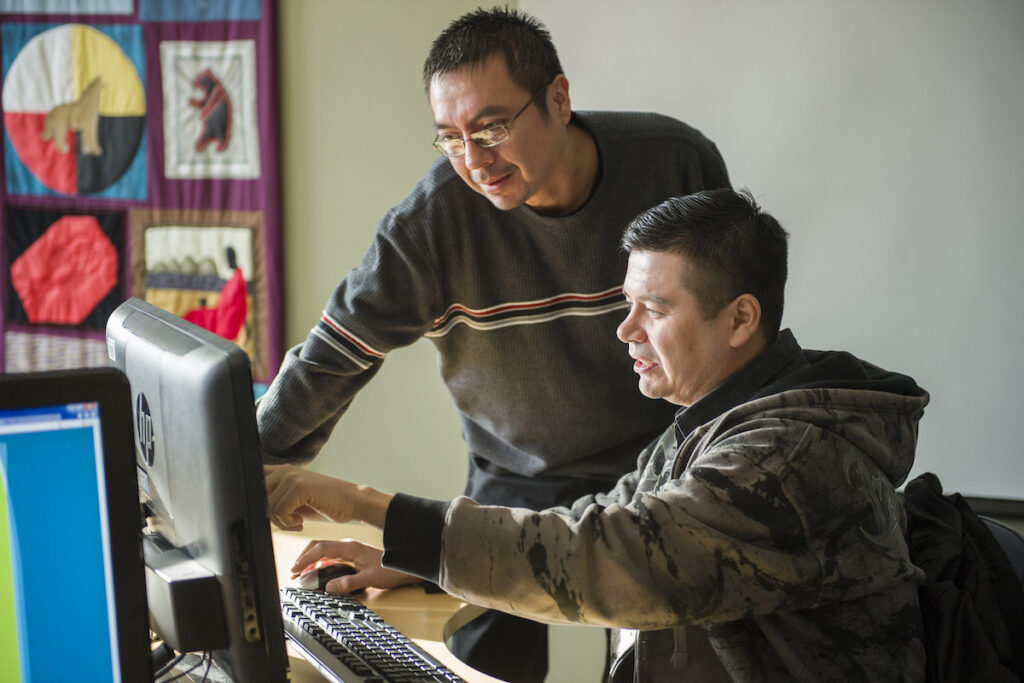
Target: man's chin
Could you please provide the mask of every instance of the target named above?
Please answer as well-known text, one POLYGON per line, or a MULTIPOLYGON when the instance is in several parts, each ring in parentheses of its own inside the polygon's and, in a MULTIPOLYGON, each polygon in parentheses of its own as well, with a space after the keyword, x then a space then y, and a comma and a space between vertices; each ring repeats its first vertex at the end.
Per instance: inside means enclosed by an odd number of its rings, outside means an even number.
POLYGON ((500 210, 505 211, 516 209, 522 206, 525 202, 521 200, 517 200, 503 195, 494 195, 484 192, 483 194, 490 202, 494 207, 500 210))
POLYGON ((472 184, 472 188, 488 200, 495 208, 505 211, 518 208, 525 203, 527 198, 512 194, 508 190, 513 189, 504 185, 511 181, 507 177, 503 182, 501 188, 495 188, 490 190, 484 186, 477 184, 472 184))
POLYGON ((659 390, 655 387, 648 385, 641 381, 638 386, 640 393, 650 399, 660 399, 665 397, 664 392, 659 390))

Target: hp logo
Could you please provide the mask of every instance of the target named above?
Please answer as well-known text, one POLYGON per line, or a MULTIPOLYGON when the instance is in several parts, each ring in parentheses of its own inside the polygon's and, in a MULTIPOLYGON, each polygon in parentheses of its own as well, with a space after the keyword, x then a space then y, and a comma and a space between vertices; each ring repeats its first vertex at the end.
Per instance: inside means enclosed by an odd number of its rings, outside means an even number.
POLYGON ((140 393, 137 398, 136 403, 136 429, 139 448, 148 466, 152 466, 155 458, 155 440, 153 426, 153 421, 149 406, 144 394, 140 393))

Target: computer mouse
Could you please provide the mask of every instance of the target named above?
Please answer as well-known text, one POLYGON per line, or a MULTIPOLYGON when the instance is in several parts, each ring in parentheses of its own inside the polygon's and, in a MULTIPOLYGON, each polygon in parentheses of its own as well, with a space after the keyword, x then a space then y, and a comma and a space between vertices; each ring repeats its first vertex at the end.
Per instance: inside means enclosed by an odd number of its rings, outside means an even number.
POLYGON ((333 562, 328 564, 322 564, 318 563, 303 571, 297 578, 299 587, 308 590, 315 590, 324 591, 328 582, 337 577, 357 573, 353 565, 341 562, 333 562))

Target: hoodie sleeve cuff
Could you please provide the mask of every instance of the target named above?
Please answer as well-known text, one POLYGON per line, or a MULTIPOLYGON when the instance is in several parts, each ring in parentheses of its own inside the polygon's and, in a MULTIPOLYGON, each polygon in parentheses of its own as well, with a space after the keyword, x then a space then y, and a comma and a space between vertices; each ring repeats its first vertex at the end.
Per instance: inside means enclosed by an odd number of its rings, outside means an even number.
POLYGON ((441 558, 441 542, 446 514, 449 506, 449 502, 424 499, 403 494, 395 494, 387 509, 383 536, 384 552, 382 563, 385 567, 407 573, 435 583, 439 581, 441 558))

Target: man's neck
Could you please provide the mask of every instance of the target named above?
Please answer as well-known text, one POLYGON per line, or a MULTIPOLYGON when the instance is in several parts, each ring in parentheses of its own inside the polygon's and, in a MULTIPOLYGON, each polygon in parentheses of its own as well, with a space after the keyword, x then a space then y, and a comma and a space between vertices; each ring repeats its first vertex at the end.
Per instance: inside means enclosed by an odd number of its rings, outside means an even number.
POLYGON ((560 197, 556 203, 545 206, 530 206, 537 212, 545 215, 556 216, 571 214, 583 206, 590 196, 598 176, 599 157, 595 140, 589 132, 575 123, 571 123, 566 127, 565 150, 562 166, 555 179, 556 187, 553 196, 560 197))

